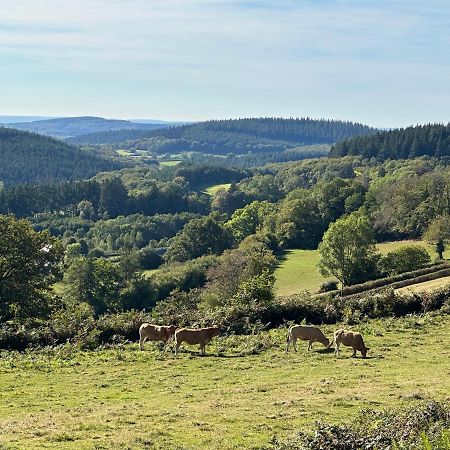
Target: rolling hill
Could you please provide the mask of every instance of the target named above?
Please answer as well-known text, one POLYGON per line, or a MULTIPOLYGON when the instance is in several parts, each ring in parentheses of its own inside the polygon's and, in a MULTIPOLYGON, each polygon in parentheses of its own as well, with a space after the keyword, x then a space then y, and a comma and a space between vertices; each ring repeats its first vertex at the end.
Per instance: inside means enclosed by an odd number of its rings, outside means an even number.
POLYGON ((128 129, 137 130, 145 130, 147 131, 168 126, 171 124, 161 123, 138 123, 125 120, 107 119, 96 117, 85 116, 83 117, 77 117, 55 118, 43 120, 18 122, 13 122, 6 125, 16 129, 33 132, 53 137, 64 138, 97 132, 103 132, 107 131, 128 129))
POLYGON ((106 143, 119 145, 123 148, 146 150, 157 153, 191 151, 206 153, 221 154, 233 153, 244 154, 250 151, 263 152, 281 151, 299 146, 315 144, 332 144, 353 136, 368 135, 376 133, 375 129, 358 123, 329 120, 317 120, 308 118, 294 119, 266 118, 248 118, 250 119, 218 120, 158 129, 150 131, 137 130, 115 131, 79 136, 68 141, 72 143, 81 144, 93 144, 106 143))
POLYGON ((52 138, 9 128, 0 127, 0 181, 8 185, 15 184, 49 182, 63 180, 70 180, 90 177, 101 171, 114 170, 123 167, 119 163, 92 153, 87 152, 76 147, 52 138))

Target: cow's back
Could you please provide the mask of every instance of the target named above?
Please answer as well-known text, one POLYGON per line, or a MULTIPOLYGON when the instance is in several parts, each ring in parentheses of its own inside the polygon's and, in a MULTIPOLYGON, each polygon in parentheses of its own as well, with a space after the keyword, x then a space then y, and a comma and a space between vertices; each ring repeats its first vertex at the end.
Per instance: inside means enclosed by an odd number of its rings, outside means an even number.
POLYGON ((175 341, 178 343, 187 342, 185 343, 193 345, 196 344, 200 344, 207 343, 214 337, 213 328, 193 329, 183 328, 175 331, 175 341))
POLYGON ((291 327, 289 331, 292 337, 302 340, 310 340, 310 339, 315 337, 316 333, 315 332, 316 327, 299 325, 295 325, 291 327))

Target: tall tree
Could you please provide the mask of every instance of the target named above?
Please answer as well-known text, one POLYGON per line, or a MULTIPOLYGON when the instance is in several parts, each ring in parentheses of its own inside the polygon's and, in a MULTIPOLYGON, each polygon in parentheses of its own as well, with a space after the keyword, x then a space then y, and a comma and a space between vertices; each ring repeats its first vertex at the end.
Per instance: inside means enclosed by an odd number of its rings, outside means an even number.
POLYGON ((0 216, 0 320, 44 315, 47 309, 51 286, 59 272, 59 266, 63 256, 63 248, 60 241, 50 236, 47 231, 39 232, 34 231, 26 220, 18 220, 11 216, 0 216))
POLYGON ((209 254, 219 254, 232 245, 232 240, 231 233, 212 217, 208 216, 192 220, 184 227, 182 231, 175 236, 169 248, 166 256, 169 261, 185 261, 209 254))
POLYGON ((435 246, 436 252, 438 253, 439 259, 443 259, 443 254, 445 250, 445 246, 450 242, 450 216, 446 215, 438 217, 431 222, 423 237, 429 243, 435 246))
POLYGON ((319 246, 319 269, 322 275, 327 276, 335 276, 341 283, 343 287, 360 282, 365 281, 375 269, 376 261, 376 250, 373 230, 367 218, 354 212, 353 214, 333 222, 325 233, 322 241, 319 246))

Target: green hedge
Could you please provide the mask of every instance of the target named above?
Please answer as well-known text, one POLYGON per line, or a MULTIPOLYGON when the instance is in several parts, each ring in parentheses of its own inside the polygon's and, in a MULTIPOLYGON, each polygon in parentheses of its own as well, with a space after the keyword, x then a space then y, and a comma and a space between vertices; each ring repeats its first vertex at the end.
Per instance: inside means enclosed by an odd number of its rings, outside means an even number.
MULTIPOLYGON (((357 285, 345 287, 342 291, 342 296, 348 296, 361 293, 370 290, 387 287, 399 282, 410 281, 410 283, 406 283, 402 285, 394 286, 397 288, 417 283, 422 281, 414 281, 423 276, 433 274, 439 274, 434 277, 422 279, 427 281, 450 275, 450 265, 446 262, 444 263, 438 263, 428 267, 414 271, 400 274, 393 276, 375 280, 373 280, 357 285)), ((317 297, 325 297, 329 295, 340 296, 341 292, 339 289, 325 293, 317 294, 317 297)))

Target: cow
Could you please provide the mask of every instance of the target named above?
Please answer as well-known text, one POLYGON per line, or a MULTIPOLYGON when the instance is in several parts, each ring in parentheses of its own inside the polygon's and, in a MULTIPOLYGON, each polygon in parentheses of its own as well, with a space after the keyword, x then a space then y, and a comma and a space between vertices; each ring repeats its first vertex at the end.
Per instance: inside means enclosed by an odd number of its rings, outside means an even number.
POLYGON ((146 340, 153 341, 162 341, 165 346, 168 341, 175 333, 177 326, 173 325, 167 326, 161 326, 155 325, 148 323, 144 323, 140 326, 139 331, 140 338, 139 345, 141 350, 145 350, 143 346, 146 340))
POLYGON ((190 345, 194 345, 199 344, 201 355, 205 355, 205 346, 211 341, 213 337, 217 336, 221 333, 217 327, 209 327, 207 328, 194 329, 184 328, 178 329, 175 333, 175 354, 178 355, 178 351, 181 344, 184 342, 190 345))
MULTIPOLYGON (((340 329, 335 331, 333 340, 335 344, 335 355, 338 356, 340 350, 339 348, 341 344, 347 346, 352 347, 353 351, 352 357, 356 357, 356 352, 359 351, 361 352, 362 358, 366 358, 367 352, 371 348, 367 348, 364 343, 362 336, 359 332, 348 331, 343 329, 340 329)), ((333 342, 329 345, 331 346, 333 342)))
POLYGON ((287 343, 286 350, 286 354, 289 350, 290 343, 292 343, 295 351, 297 351, 296 343, 297 339, 309 341, 308 347, 308 351, 312 349, 313 342, 318 342, 322 343, 325 347, 329 347, 330 343, 329 339, 325 336, 319 328, 314 326, 294 325, 289 328, 286 341, 287 343))

